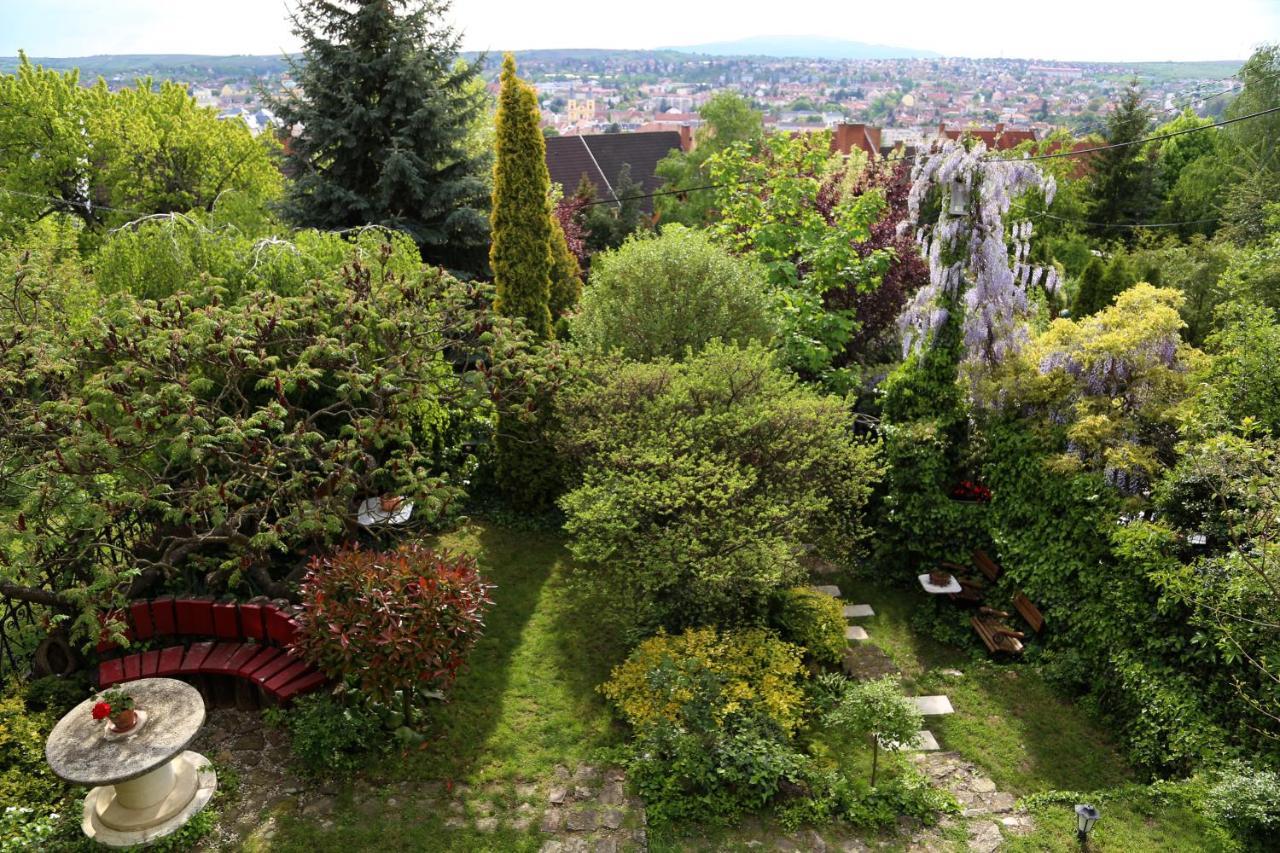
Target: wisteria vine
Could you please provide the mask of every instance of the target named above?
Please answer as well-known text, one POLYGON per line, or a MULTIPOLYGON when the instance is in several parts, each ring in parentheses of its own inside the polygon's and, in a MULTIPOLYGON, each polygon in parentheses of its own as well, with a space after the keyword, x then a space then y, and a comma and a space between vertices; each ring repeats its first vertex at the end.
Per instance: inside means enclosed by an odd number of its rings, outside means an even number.
POLYGON ((963 337, 967 358, 993 365, 1020 348, 1028 336, 1023 321, 1027 311, 1029 289, 1040 286, 1055 294, 1059 284, 1057 269, 1029 264, 1032 224, 1025 220, 1012 227, 1012 253, 1005 237, 1005 219, 1014 197, 1037 188, 1051 204, 1056 188, 1055 180, 1027 161, 989 159, 983 142, 970 147, 953 140, 934 153, 917 160, 909 200, 910 219, 901 228, 919 220, 921 206, 932 189, 939 188, 943 199, 937 223, 918 228, 915 236, 929 265, 930 283, 919 290, 900 318, 904 356, 927 345, 949 320, 955 307, 963 306, 963 337))

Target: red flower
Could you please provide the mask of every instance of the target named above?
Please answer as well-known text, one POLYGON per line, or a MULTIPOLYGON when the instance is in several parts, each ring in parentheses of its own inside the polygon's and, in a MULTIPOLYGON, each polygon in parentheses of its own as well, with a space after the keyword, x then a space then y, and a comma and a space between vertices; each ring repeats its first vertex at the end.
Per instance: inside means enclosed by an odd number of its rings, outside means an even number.
POLYGON ((111 713, 111 705, 106 702, 97 702, 92 709, 92 716, 94 720, 100 720, 108 717, 111 713))

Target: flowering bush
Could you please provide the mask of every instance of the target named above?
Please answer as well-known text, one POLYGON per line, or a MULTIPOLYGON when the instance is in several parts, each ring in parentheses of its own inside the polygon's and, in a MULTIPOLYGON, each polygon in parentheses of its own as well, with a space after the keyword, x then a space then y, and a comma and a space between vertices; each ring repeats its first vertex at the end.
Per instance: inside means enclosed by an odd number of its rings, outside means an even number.
POLYGON ((481 578, 472 557, 410 545, 389 553, 347 548, 329 556, 313 558, 301 588, 305 609, 293 651, 333 678, 349 680, 374 699, 390 702, 399 690, 406 705, 418 690, 445 690, 453 683, 467 652, 479 637, 492 586, 481 578))

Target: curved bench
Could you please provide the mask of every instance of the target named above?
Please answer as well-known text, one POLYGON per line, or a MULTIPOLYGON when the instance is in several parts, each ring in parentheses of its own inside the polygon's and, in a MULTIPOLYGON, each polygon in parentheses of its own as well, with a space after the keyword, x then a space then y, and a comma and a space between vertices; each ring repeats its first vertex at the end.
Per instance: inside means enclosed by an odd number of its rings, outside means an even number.
MULTIPOLYGON (((245 603, 214 601, 210 599, 164 597, 133 602, 126 610, 109 613, 103 619, 123 619, 127 625, 125 635, 129 642, 174 639, 177 644, 132 653, 102 661, 96 674, 99 689, 147 677, 225 676, 247 680, 275 700, 285 704, 297 696, 325 685, 327 677, 288 651, 299 626, 287 608, 261 598, 245 603), (213 639, 183 642, 183 638, 198 637, 213 639)), ((107 654, 120 648, 107 639, 98 645, 99 654, 107 654)))

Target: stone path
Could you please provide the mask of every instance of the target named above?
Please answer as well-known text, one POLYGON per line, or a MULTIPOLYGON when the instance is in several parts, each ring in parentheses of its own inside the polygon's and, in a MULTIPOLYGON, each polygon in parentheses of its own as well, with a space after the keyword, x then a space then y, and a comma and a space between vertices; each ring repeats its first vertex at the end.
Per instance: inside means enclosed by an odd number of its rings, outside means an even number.
POLYGON ((845 605, 843 609, 843 613, 846 619, 871 617, 875 615, 874 611, 870 605, 862 604, 857 604, 853 605, 845 605))
POLYGON ((929 695, 909 697, 922 715, 927 716, 952 714, 954 710, 948 698, 944 695, 929 695))
POLYGON ((541 832, 549 836, 540 849, 540 853, 612 853, 647 850, 646 818, 642 802, 625 794, 625 774, 618 768, 601 769, 584 763, 571 772, 563 765, 555 767, 555 776, 546 794, 546 807, 542 814, 539 826, 541 832))
POLYGON ((1004 834, 1019 835, 1029 834, 1035 828, 1031 816, 1016 807, 1016 798, 1011 794, 997 790, 995 783, 974 765, 953 752, 919 752, 911 758, 934 786, 946 789, 957 799, 963 811, 959 818, 947 817, 937 825, 915 835, 907 850, 921 852, 954 849, 943 836, 944 832, 960 823, 965 827, 967 834, 966 850, 976 853, 994 853, 1003 846, 1004 834))
POLYGON ((853 641, 863 641, 868 640, 869 636, 866 630, 860 626, 852 625, 845 627, 845 639, 853 641))

